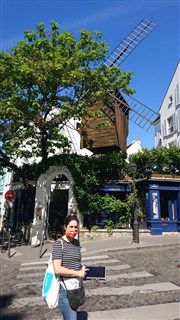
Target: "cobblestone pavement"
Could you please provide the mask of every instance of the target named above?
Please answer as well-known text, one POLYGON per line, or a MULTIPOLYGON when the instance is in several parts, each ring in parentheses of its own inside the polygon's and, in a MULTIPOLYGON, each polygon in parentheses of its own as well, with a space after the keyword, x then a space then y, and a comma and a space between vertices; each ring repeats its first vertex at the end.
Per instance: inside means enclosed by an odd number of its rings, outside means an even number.
MULTIPOLYGON (((167 303, 179 302, 180 298, 180 272, 179 247, 173 247, 171 248, 166 248, 135 250, 124 252, 117 251, 106 255, 100 254, 96 256, 84 257, 83 263, 89 265, 105 265, 107 269, 107 280, 98 283, 85 281, 85 285, 87 297, 87 302, 81 307, 78 320, 86 320, 88 312, 106 310, 126 308, 167 303)), ((1 279, 0 320, 50 320, 60 319, 58 308, 54 310, 49 310, 41 299, 41 291, 43 278, 45 271, 45 262, 41 261, 34 264, 21 264, 14 261, 6 260, 1 260, 1 279)))

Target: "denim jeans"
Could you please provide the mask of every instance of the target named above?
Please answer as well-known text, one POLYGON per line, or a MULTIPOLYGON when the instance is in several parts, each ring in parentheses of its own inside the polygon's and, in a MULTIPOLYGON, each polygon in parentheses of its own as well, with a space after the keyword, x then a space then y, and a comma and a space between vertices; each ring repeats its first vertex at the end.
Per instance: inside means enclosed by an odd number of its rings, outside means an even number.
POLYGON ((70 306, 67 295, 67 291, 62 287, 60 288, 59 303, 59 307, 63 316, 63 319, 66 320, 77 320, 77 312, 73 310, 70 306))

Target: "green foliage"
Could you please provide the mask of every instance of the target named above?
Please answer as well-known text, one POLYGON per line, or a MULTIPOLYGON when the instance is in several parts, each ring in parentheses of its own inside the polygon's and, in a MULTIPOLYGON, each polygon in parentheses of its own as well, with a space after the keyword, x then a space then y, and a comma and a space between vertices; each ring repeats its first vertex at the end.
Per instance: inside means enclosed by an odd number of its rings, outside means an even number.
POLYGON ((105 219, 105 227, 110 237, 112 235, 113 231, 114 227, 115 229, 115 225, 114 222, 110 219, 105 219))
POLYGON ((91 230, 94 231, 98 230, 100 228, 96 225, 92 225, 94 226, 91 226, 91 230))
POLYGON ((98 181, 103 182, 113 180, 118 180, 122 179, 125 175, 126 170, 127 166, 125 159, 126 159, 126 153, 122 152, 114 152, 106 155, 102 155, 97 158, 96 157, 96 162, 95 167, 98 181))
POLYGON ((85 226, 83 226, 79 229, 82 230, 87 230, 89 229, 85 226))
POLYGON ((173 146, 169 148, 163 147, 150 149, 152 150, 145 149, 141 152, 131 155, 130 159, 131 161, 136 163, 138 167, 137 170, 138 173, 137 176, 142 177, 144 177, 144 173, 147 168, 152 170, 152 173, 165 174, 180 175, 180 147, 173 146))
MULTIPOLYGON (((120 68, 114 67, 107 67, 103 64, 108 48, 106 43, 102 41, 100 32, 90 32, 86 30, 81 30, 78 39, 75 39, 74 35, 67 31, 60 32, 58 24, 52 20, 50 32, 47 32, 43 23, 39 23, 35 31, 26 30, 24 34, 25 40, 20 41, 10 52, 0 52, 0 138, 2 144, 0 148, 0 163, 5 167, 9 167, 14 171, 18 171, 18 168, 14 161, 18 158, 25 164, 30 157, 37 158, 44 160, 56 153, 60 148, 69 147, 70 143, 64 136, 61 130, 70 118, 75 117, 79 119, 87 113, 89 105, 91 106, 100 99, 108 101, 110 98, 108 91, 117 88, 124 90, 127 94, 134 92, 128 86, 132 76, 131 72, 123 72, 120 68)), ((22 171, 18 172, 22 175, 22 171)))
POLYGON ((119 227, 121 223, 121 220, 126 221, 129 217, 131 213, 130 206, 129 208, 129 203, 126 201, 122 201, 116 198, 112 195, 107 194, 103 196, 97 193, 93 195, 91 195, 89 205, 89 210, 93 216, 97 218, 100 213, 105 212, 107 213, 106 224, 106 225, 109 229, 110 225, 112 227, 110 222, 107 221, 113 221, 114 226, 119 227))
MULTIPOLYGON (((104 211, 108 213, 109 217, 112 213, 116 222, 122 214, 123 216, 127 210, 127 206, 126 202, 121 201, 112 196, 108 194, 102 197, 99 193, 94 193, 94 186, 98 181, 97 169, 100 169, 100 165, 104 165, 102 159, 107 162, 106 156, 103 156, 100 163, 98 158, 90 158, 86 156, 80 156, 76 154, 64 154, 51 157, 37 164, 29 166, 24 166, 24 170, 29 178, 37 180, 39 176, 47 171, 50 166, 64 166, 68 168, 71 173, 73 177, 74 183, 74 192, 79 209, 82 212, 89 212, 94 215, 96 215, 104 211)), ((108 161, 109 166, 112 168, 117 158, 115 154, 115 161, 113 153, 112 156, 107 155, 108 161)), ((124 155, 122 154, 119 158, 122 157, 121 161, 117 162, 119 163, 118 172, 123 172, 124 164, 124 155)))
MULTIPOLYGON (((125 212, 124 217, 123 215, 124 221, 124 222, 128 220, 132 217, 134 208, 134 195, 133 193, 129 193, 131 194, 127 195, 126 201, 127 209, 125 212)), ((122 219, 121 220, 122 222, 122 219)))

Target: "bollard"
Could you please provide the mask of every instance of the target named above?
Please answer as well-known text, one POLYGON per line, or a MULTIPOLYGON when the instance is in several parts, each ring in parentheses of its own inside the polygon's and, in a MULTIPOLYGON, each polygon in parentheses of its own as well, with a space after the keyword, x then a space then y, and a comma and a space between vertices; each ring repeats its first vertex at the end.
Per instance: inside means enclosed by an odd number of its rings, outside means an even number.
POLYGON ((1 253, 3 253, 4 245, 5 232, 5 228, 3 228, 2 241, 1 253))
POLYGON ((43 230, 40 244, 39 256, 39 260, 41 258, 42 250, 43 241, 44 237, 44 230, 43 230))
POLYGON ((11 242, 11 236, 10 227, 8 230, 8 258, 10 258, 10 254, 11 242))

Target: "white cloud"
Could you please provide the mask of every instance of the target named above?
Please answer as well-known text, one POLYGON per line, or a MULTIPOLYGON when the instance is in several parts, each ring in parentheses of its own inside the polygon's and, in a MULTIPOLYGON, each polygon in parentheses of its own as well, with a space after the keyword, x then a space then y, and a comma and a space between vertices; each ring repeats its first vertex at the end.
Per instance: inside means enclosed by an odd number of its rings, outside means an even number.
POLYGON ((89 25, 93 24, 97 22, 101 22, 106 21, 110 19, 112 19, 112 17, 118 16, 118 18, 119 18, 129 12, 129 6, 125 6, 123 2, 119 4, 118 5, 107 8, 106 9, 93 14, 84 18, 81 18, 68 23, 63 24, 63 28, 68 29, 80 26, 81 28, 82 26, 83 25, 89 25))

